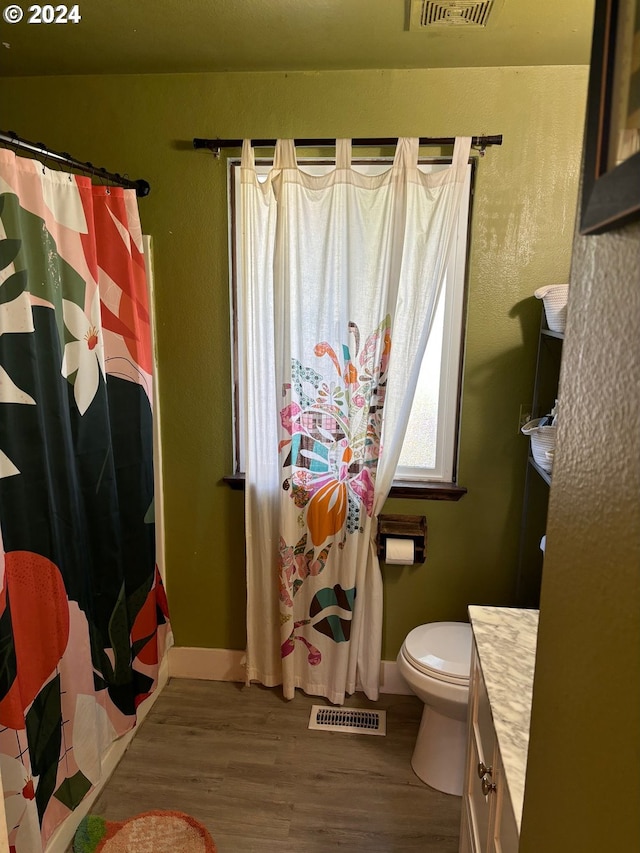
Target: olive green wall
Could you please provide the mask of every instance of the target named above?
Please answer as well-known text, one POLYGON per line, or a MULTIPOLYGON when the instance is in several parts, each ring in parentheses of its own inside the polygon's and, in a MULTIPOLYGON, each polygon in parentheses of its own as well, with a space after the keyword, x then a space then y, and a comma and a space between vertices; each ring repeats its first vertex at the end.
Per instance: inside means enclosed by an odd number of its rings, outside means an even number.
POLYGON ((585 104, 587 68, 566 67, 128 76, 13 79, 0 84, 4 127, 112 169, 149 180, 153 192, 140 205, 144 229, 154 237, 159 374, 163 419, 167 584, 177 645, 241 649, 244 645, 243 494, 230 491, 220 480, 232 467, 226 183, 226 162, 190 148, 192 136, 375 136, 503 133, 505 143, 480 158, 474 199, 459 479, 470 491, 459 503, 388 501, 387 511, 426 514, 429 527, 428 557, 425 566, 385 569, 384 658, 393 658, 409 628, 428 620, 466 618, 467 603, 513 603, 526 447, 517 429, 520 403, 530 402, 540 305, 529 296, 540 285, 568 280, 585 104))
POLYGON ((550 501, 533 699, 532 720, 521 850, 525 853, 599 852, 624 853, 640 849, 640 560, 640 223, 607 235, 576 238, 560 384, 560 422, 550 501))

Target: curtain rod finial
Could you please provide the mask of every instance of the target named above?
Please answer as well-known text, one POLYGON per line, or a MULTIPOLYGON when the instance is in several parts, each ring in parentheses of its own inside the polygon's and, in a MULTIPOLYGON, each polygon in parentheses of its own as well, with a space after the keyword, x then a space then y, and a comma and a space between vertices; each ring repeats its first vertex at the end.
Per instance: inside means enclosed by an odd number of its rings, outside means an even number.
POLYGON ((137 197, 145 197, 149 195, 150 191, 150 184, 146 180, 140 179, 135 181, 134 181, 136 193, 137 197))

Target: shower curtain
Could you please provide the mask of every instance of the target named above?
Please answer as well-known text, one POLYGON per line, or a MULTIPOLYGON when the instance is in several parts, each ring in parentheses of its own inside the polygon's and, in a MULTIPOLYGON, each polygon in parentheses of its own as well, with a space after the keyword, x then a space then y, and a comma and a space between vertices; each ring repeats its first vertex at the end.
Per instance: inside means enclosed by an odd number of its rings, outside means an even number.
POLYGON ((152 350, 141 230, 134 191, 92 186, 89 179, 45 169, 41 164, 0 149, 0 765, 11 850, 17 853, 39 853, 58 824, 78 805, 101 776, 101 758, 112 741, 136 725, 136 707, 155 689, 161 660, 171 636, 165 594, 155 561, 151 398, 152 350))
POLYGON ((270 686, 282 684, 285 698, 292 698, 297 687, 338 704, 359 685, 372 700, 378 697, 382 631, 382 585, 375 543, 376 523, 394 477, 447 260, 468 164, 471 139, 457 138, 451 167, 427 175, 418 169, 418 139, 400 138, 392 167, 381 176, 365 176, 351 165, 351 140, 337 140, 335 171, 316 178, 297 165, 293 140, 278 140, 272 169, 264 183, 257 179, 252 148, 245 139, 241 167, 243 231, 241 243, 245 403, 248 678, 270 686))

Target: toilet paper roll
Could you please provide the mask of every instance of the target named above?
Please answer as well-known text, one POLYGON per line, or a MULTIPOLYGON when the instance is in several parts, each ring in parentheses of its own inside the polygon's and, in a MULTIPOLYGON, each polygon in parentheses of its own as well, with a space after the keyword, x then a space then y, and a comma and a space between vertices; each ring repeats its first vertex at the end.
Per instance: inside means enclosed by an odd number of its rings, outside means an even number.
POLYGON ((394 538, 387 538, 386 541, 385 563, 389 564, 404 565, 414 564, 414 541, 410 539, 394 538))

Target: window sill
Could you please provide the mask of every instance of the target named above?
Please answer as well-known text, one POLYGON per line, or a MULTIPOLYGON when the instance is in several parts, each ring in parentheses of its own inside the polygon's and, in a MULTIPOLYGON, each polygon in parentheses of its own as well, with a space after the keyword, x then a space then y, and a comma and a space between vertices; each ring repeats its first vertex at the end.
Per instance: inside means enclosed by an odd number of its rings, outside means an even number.
POLYGON ((459 501, 467 492, 467 488, 451 482, 432 482, 395 479, 389 493, 389 498, 453 501, 459 501))
MULTIPOLYGON (((405 480, 394 480, 389 494, 389 498, 453 501, 457 501, 467 493, 467 489, 454 483, 424 482, 405 480)), ((223 480, 231 489, 245 491, 245 474, 235 474, 223 477, 223 480)))

